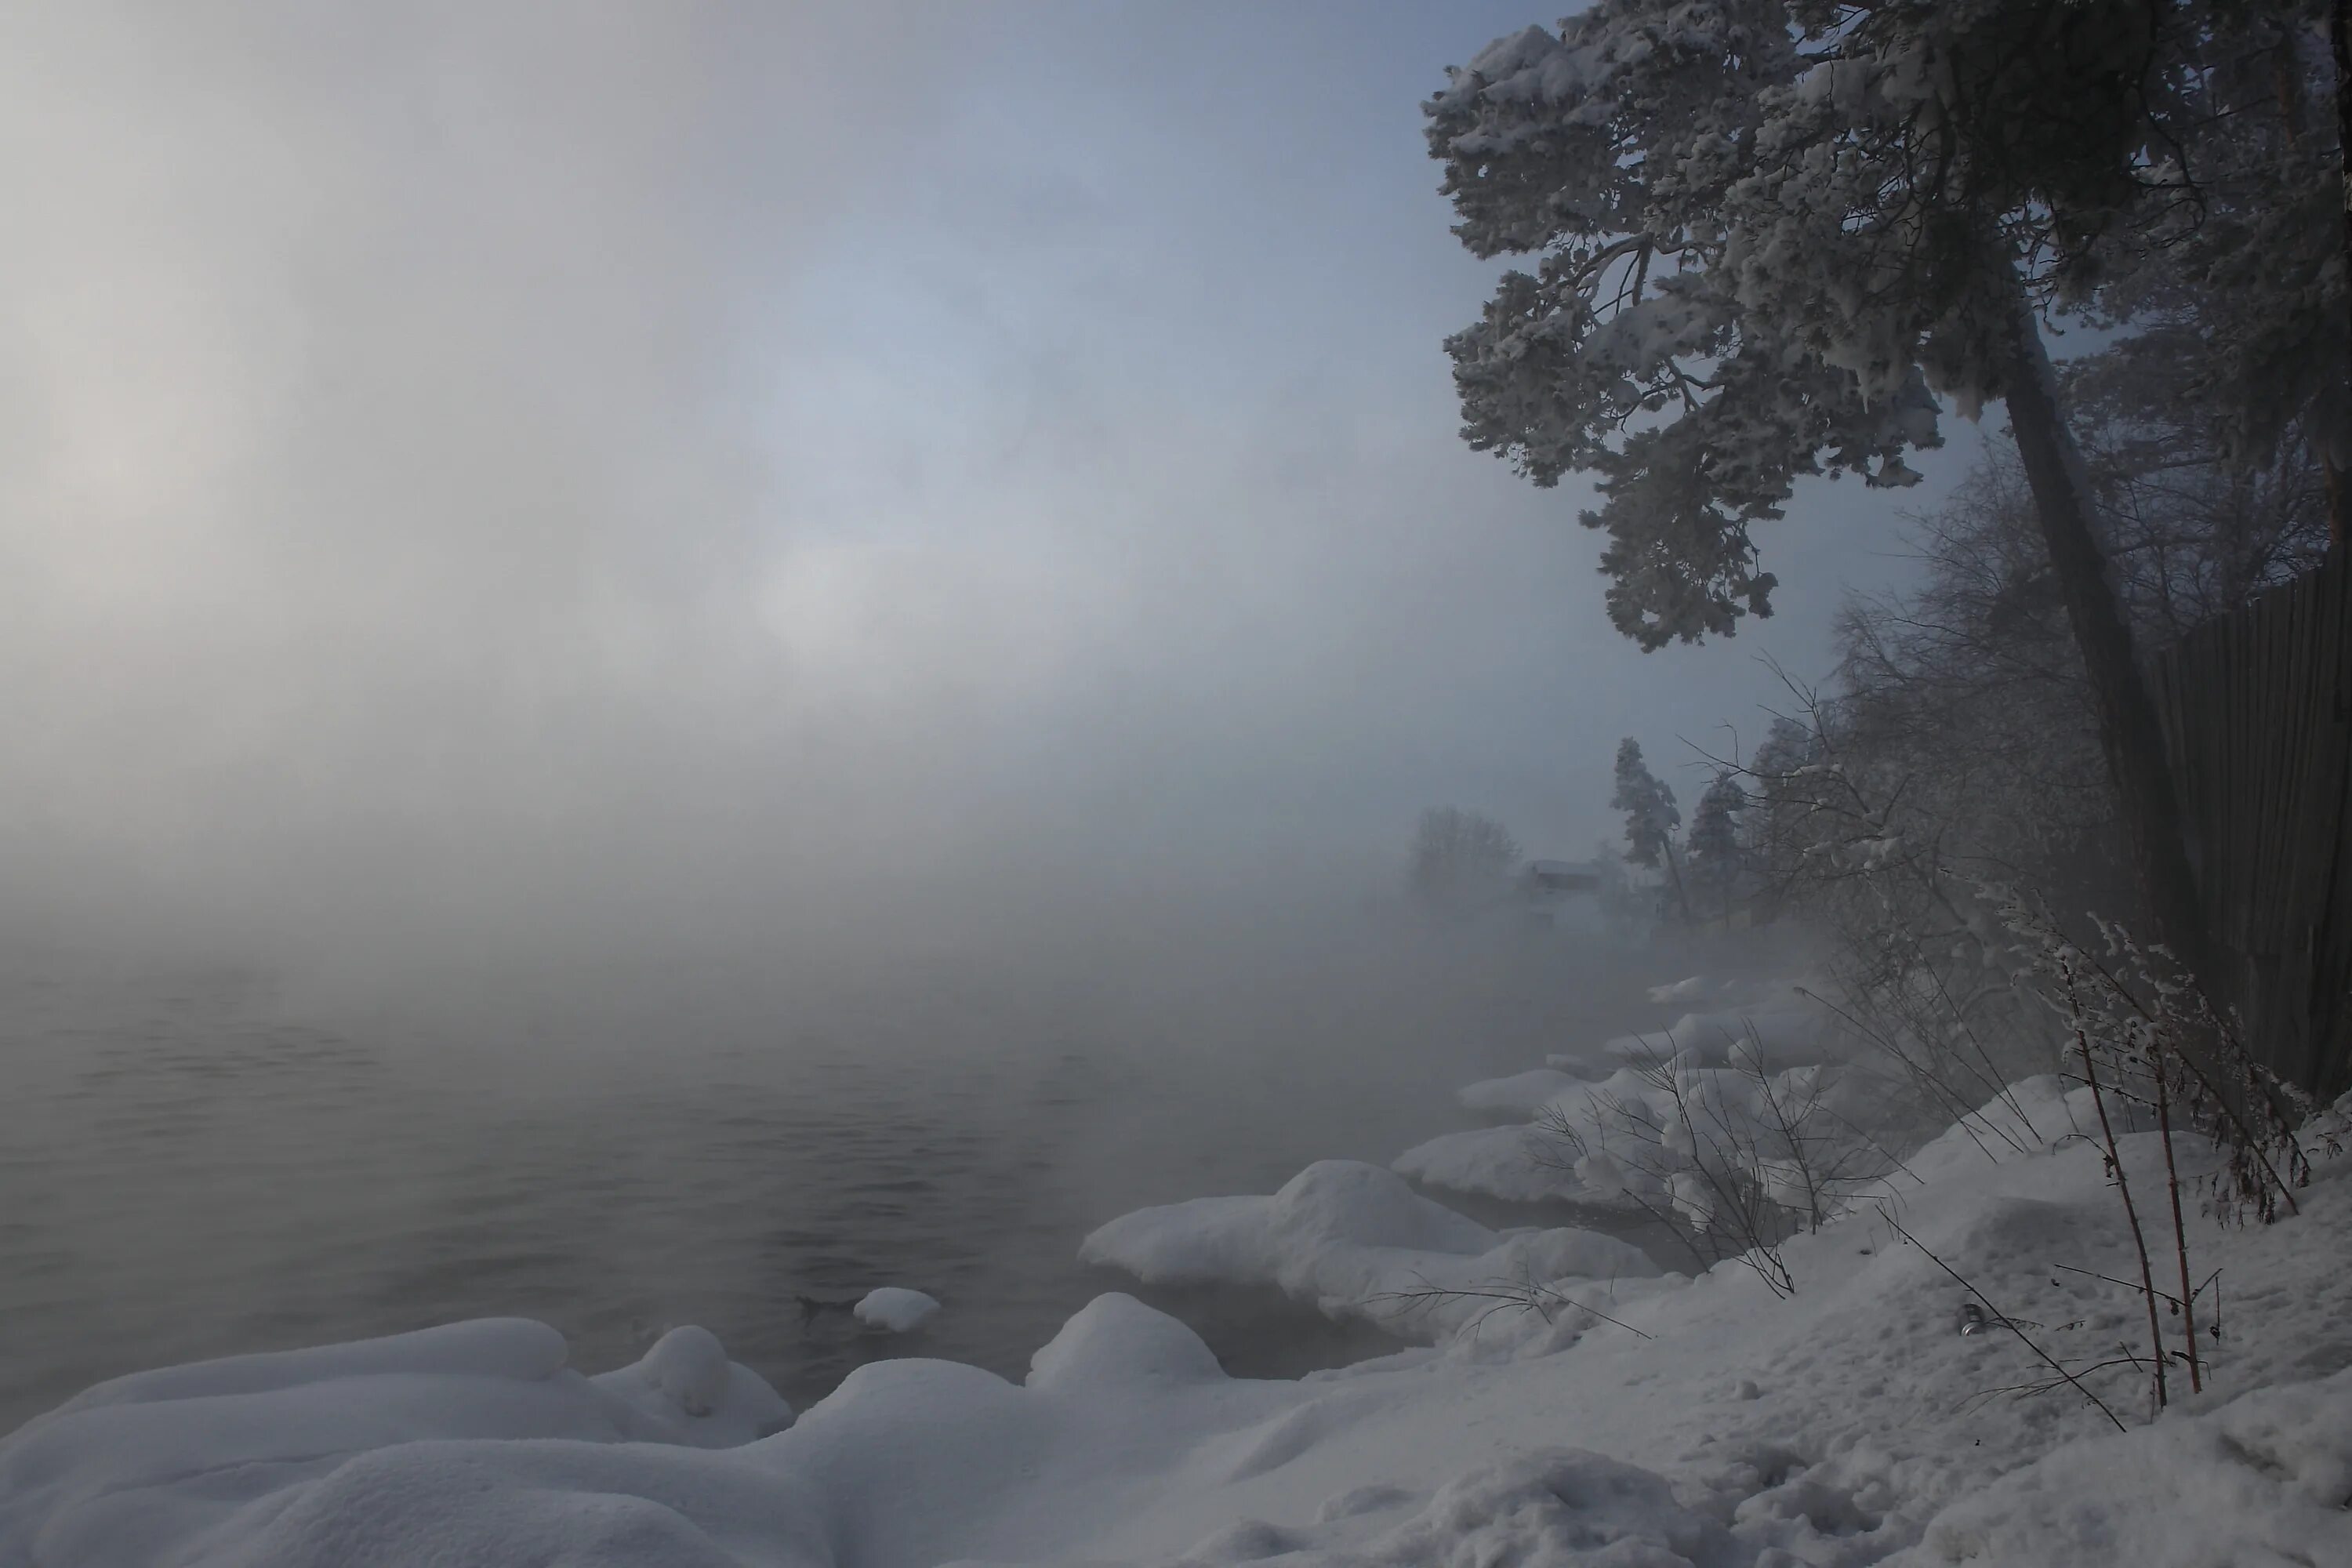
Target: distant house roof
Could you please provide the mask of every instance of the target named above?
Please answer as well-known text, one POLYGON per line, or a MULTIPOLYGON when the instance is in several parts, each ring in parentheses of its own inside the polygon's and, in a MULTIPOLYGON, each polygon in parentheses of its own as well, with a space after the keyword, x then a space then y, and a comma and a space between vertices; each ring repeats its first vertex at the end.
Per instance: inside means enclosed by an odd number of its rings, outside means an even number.
POLYGON ((1563 891, 1596 889, 1601 885, 1601 877, 1598 867, 1589 862, 1572 862, 1552 859, 1538 859, 1530 862, 1528 868, 1528 879, 1538 888, 1549 890, 1563 891))

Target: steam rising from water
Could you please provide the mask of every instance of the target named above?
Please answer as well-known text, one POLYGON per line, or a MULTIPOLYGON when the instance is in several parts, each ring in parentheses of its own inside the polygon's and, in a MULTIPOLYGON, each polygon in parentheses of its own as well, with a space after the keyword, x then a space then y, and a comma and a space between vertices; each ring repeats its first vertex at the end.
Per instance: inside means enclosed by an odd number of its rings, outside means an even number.
MULTIPOLYGON (((0 1143, 50 1196, 5 1269, 48 1327, 20 1406, 140 1363, 366 1331, 461 1311, 546 1310, 613 1360, 629 1311, 700 1315, 730 1335, 773 1331, 797 1282, 845 1289, 948 1247, 1018 1259, 1034 1312, 982 1348, 1018 1360, 1085 1282, 1053 1275, 1085 1228, 1131 1205, 1274 1184, 1316 1156, 1386 1157, 1430 1131, 1457 1081, 1527 1064, 1609 1012, 1563 952, 1475 938, 1456 950, 1387 923, 1414 816, 1445 800, 1496 811, 1532 853, 1581 857, 1602 834, 1615 736, 1712 736, 1770 685, 1734 652, 1636 654, 1606 627, 1575 506, 1461 448, 1441 341, 1486 297, 1426 172, 1416 103, 1444 63, 1527 20, 1516 3, 1391 13, 1308 5, 345 5, 89 0, 0 13, 0 1143), (927 1229, 831 1201, 860 1182, 979 1182, 1011 1170, 988 1235, 938 1199, 927 1229), (238 967, 282 988, 256 1014, 118 981, 178 964, 238 967), (28 1004, 18 973, 99 976, 57 1009, 28 1004), (954 1172, 919 1167, 898 1114, 971 1157, 954 1172)), ((1782 617, 1740 645, 1811 668, 1832 574, 1790 568, 1782 617)))
POLYGON ((1417 810, 1449 798, 1500 811, 1534 851, 1579 855, 1602 832, 1609 743, 1627 728, 1707 734, 1767 679, 1734 657, 1690 689, 1676 654, 1643 662, 1603 626, 1571 498, 1535 493, 1459 444, 1439 340, 1485 293, 1428 185, 1414 101, 1439 68, 1517 14, 1383 18, 1302 9, 671 5, 93 4, 19 7, 0 22, 0 914, 7 938, 354 964, 882 946, 1026 922, 1049 942, 1144 903, 1339 900, 1388 886, 1417 810))

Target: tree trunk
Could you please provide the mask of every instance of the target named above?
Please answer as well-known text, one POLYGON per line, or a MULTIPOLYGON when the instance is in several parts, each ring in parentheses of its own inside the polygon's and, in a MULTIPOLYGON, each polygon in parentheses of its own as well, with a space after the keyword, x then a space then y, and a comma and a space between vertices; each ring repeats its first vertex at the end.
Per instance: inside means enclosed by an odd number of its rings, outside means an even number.
POLYGON ((2012 360, 2005 397, 2043 538, 2091 688, 2127 853, 2157 939, 2190 972, 2210 979, 2207 943, 2183 821, 2155 708, 2102 552, 2090 524, 2088 476, 2063 415, 2033 308, 2019 284, 2012 314, 2012 360))
POLYGON ((1671 837, 1663 846, 1663 855, 1669 872, 1678 905, 1686 930, 1696 929, 1690 903, 1680 871, 1675 858, 1671 837))
MULTIPOLYGON (((2344 248, 2347 269, 2352 271, 2352 0, 2334 0, 2330 20, 2331 50, 2336 70, 2336 103, 2337 119, 2344 248)), ((2328 485, 2331 541, 2341 548, 2347 538, 2347 513, 2352 513, 2352 488, 2339 466, 2347 455, 2330 442, 2321 457, 2328 485)))
POLYGON ((2336 73, 2336 95, 2339 140, 2339 172, 2347 264, 2352 262, 2352 0, 2336 0, 2331 9, 2330 30, 2331 51, 2336 73))

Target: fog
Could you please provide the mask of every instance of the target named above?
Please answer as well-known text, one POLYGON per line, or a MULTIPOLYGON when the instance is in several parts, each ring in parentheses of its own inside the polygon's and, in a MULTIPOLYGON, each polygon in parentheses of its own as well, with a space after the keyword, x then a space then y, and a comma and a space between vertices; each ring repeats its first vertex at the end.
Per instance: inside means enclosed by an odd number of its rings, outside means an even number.
POLYGON ((1129 1205, 1275 1185, 1321 1156, 1387 1157, 1447 1122, 1454 1084, 1538 1058, 1562 1030, 1622 1025, 1599 965, 1559 945, 1429 941, 1396 910, 1414 818, 1442 801, 1499 813, 1536 854, 1583 855, 1601 834, 1615 737, 1639 730, 1663 763, 1769 689, 1754 653, 1811 668, 1853 541, 1827 521, 1789 528, 1790 614, 1737 647, 1642 657, 1607 629, 1577 492, 1538 493, 1462 445, 1442 338, 1475 314, 1490 279, 1458 250, 1421 140, 1420 95, 1518 13, 1257 5, 245 5, 15 6, 0 24, 0 1120, 14 1213, 0 1426, 133 1367, 516 1311, 557 1323, 590 1366, 635 1356, 645 1322, 701 1322, 801 1399, 888 1346, 802 1329, 790 1298, 908 1280, 956 1302, 931 1350, 1012 1371, 1102 1283, 1076 1266, 1077 1238, 1129 1205))
POLYGON ((1823 486, 1765 544, 1782 613, 1730 645, 1642 656, 1608 630, 1575 489, 1540 493, 1461 445, 1441 336, 1472 318, 1490 277, 1454 243, 1421 140, 1417 99, 1525 7, 508 5, 278 6, 17 6, 0 25, 0 310, 1 918, 18 950, 131 952, 391 976, 413 966, 843 959, 1055 943, 1072 932, 1253 919, 1299 929, 1393 893, 1413 815, 1444 800, 1496 812, 1533 852, 1581 856, 1603 835, 1610 752, 1630 731, 1669 764, 1755 717, 1775 686, 1759 656, 1818 675, 1837 593, 1905 570, 1885 517, 1823 486))

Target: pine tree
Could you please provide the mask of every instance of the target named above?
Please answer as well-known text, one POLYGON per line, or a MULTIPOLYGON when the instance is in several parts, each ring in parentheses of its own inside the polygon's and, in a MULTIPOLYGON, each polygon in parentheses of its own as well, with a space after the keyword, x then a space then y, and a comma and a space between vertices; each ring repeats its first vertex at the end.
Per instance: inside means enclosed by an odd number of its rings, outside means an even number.
MULTIPOLYGON (((1505 456, 1540 486, 1575 470, 1596 475, 1612 620, 1644 647, 1732 634, 1742 616, 1768 614, 1774 578, 1761 568, 1750 528, 1777 517, 1801 477, 1850 474, 1876 488, 1915 483, 1906 453, 1938 445, 1939 397, 1969 413, 2004 400, 2071 629, 2089 676, 2105 761, 2141 893, 2159 938, 2193 963, 2203 946, 2194 884, 2157 719, 2091 519, 2087 486, 2040 334, 2043 312, 2131 302, 2121 284, 2161 270, 2197 198, 2196 169, 2183 162, 2210 109, 2180 84, 2203 79, 2242 5, 2126 0, 1602 0, 1549 32, 1538 26, 1492 44, 1428 101, 1428 139, 1474 254, 1536 253, 1536 270, 1507 272, 1479 322, 1449 340, 1470 445, 1505 456)), ((2311 300, 2343 312, 2343 268, 2313 273, 2311 300)))
POLYGON ((1675 832, 1681 825, 1681 816, 1671 788, 1649 772, 1636 739, 1624 737, 1616 756, 1612 807, 1625 814, 1626 860, 1633 865, 1649 868, 1665 868, 1685 923, 1690 923, 1692 913, 1674 849, 1675 832))
POLYGON ((1750 802, 1733 771, 1720 770, 1700 797, 1694 813, 1686 848, 1692 882, 1712 894, 1727 929, 1745 878, 1746 858, 1740 834, 1739 817, 1750 802))

